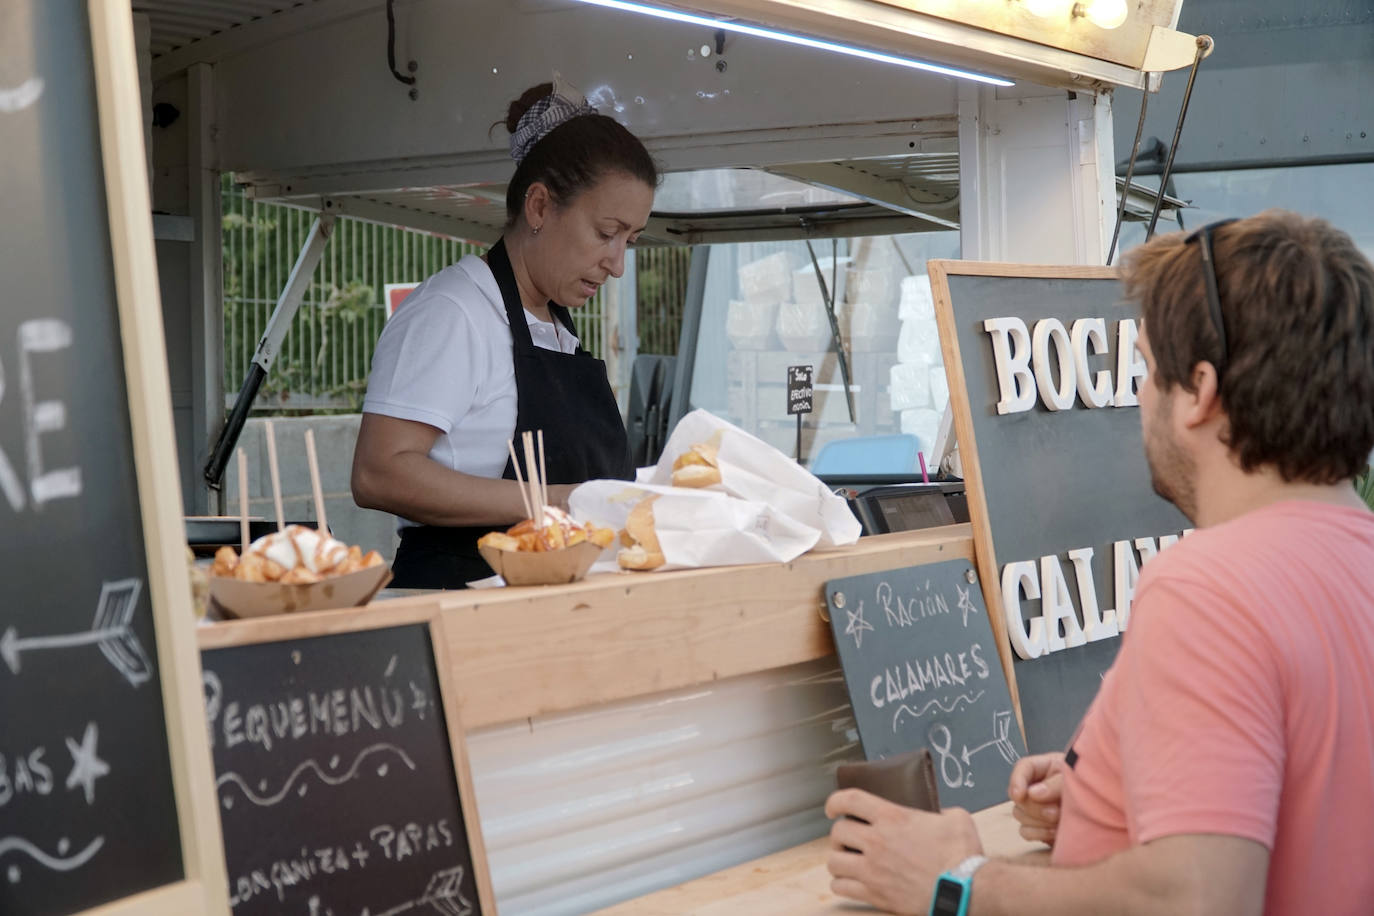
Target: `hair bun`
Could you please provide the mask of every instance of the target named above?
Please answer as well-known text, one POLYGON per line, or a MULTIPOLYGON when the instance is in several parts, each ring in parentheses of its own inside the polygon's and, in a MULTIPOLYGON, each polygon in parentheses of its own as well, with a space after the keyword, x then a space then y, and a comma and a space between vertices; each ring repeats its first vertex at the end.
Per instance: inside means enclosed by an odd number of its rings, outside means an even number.
POLYGON ((505 125, 509 133, 514 134, 518 128, 520 119, 534 104, 551 95, 554 90, 553 82, 544 82, 528 89, 517 99, 510 103, 505 121, 505 125))

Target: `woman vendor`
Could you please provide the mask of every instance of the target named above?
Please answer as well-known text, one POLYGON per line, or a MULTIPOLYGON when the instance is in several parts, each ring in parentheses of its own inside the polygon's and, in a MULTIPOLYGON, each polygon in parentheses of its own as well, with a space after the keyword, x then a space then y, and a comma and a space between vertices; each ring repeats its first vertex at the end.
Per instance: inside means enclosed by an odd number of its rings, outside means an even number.
POLYGON ((646 225, 658 179, 657 167, 641 142, 616 120, 600 114, 578 93, 555 75, 555 83, 534 87, 510 105, 505 123, 517 168, 507 190, 505 234, 482 258, 472 254, 431 276, 410 295, 387 324, 375 352, 352 469, 352 492, 358 505, 397 514, 401 533, 392 586, 407 588, 458 588, 492 573, 475 548, 478 536, 521 520, 526 516, 507 445, 525 431, 543 430, 549 502, 564 506, 573 486, 590 479, 633 476, 626 432, 604 366, 580 346, 568 309, 583 306, 608 278, 622 276, 626 251, 646 225))

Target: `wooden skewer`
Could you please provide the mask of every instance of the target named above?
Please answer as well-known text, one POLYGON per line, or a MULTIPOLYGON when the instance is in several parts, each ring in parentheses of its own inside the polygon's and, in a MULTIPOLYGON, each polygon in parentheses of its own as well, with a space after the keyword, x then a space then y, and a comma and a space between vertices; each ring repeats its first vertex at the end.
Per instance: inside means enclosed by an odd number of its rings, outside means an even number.
POLYGON ((284 517, 278 464, 273 425, 272 420, 266 420, 264 426, 268 454, 269 470, 278 528, 280 532, 284 527, 284 517))
POLYGON ((314 501, 317 520, 317 532, 328 534, 328 528, 325 502, 323 496, 313 429, 308 428, 305 433, 305 440, 314 501))
POLYGON ((533 439, 532 433, 527 431, 522 434, 522 441, 531 491, 531 500, 536 503, 537 513, 535 517, 537 527, 543 525, 543 503, 541 498, 538 477, 538 468, 535 462, 533 439))
POLYGON ((508 450, 514 470, 519 488, 520 495, 527 515, 530 519, 534 518, 533 506, 531 504, 524 479, 521 473, 520 465, 513 444, 513 440, 508 441, 508 450))
POLYGON ((548 505, 547 477, 545 460, 544 439, 542 429, 537 431, 537 436, 540 476, 541 501, 544 505, 548 505))
POLYGON ((237 451, 241 546, 240 555, 246 554, 250 543, 248 478, 247 459, 245 450, 240 447, 237 451))

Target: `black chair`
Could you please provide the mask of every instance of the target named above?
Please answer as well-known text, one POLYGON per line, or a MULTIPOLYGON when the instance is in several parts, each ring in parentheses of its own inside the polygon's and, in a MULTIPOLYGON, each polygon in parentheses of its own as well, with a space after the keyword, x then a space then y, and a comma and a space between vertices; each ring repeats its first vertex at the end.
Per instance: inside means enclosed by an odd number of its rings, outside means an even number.
POLYGON ((628 416, 626 423, 632 457, 637 468, 656 463, 667 440, 669 411, 674 384, 676 365, 676 356, 646 354, 637 356, 632 366, 628 416))

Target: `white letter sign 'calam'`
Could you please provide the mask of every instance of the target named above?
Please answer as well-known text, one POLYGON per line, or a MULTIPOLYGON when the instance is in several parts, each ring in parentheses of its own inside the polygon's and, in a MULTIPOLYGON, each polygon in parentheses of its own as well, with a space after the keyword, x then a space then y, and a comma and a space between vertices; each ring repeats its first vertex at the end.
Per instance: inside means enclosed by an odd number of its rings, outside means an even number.
POLYGON ((1140 322, 1111 269, 1042 267, 966 262, 931 262, 931 276, 941 335, 984 595, 995 621, 1000 659, 1009 671, 1031 752, 1063 749, 1111 663, 1130 620, 1130 610, 1142 567, 1188 529, 1187 519, 1153 492, 1142 446, 1137 390, 1145 381, 1145 365, 1136 347, 1140 322))

